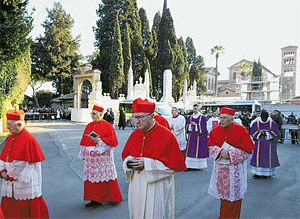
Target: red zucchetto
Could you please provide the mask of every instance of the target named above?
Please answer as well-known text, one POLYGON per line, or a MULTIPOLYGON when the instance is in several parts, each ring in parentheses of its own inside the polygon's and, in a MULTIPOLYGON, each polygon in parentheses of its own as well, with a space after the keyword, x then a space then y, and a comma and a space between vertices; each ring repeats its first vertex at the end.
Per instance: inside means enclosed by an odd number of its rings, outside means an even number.
POLYGON ((225 114, 232 115, 233 116, 235 112, 235 110, 227 107, 228 106, 223 106, 220 110, 219 114, 220 113, 221 114, 225 114))
POLYGON ((143 100, 141 98, 137 98, 139 99, 134 100, 132 106, 133 112, 136 113, 154 113, 155 109, 155 103, 150 103, 147 99, 143 100))
POLYGON ((103 112, 104 108, 103 107, 98 105, 94 105, 92 110, 95 110, 99 112, 103 112))
POLYGON ((24 121, 25 113, 23 110, 10 110, 6 113, 7 119, 8 120, 12 120, 17 121, 21 120, 24 121))

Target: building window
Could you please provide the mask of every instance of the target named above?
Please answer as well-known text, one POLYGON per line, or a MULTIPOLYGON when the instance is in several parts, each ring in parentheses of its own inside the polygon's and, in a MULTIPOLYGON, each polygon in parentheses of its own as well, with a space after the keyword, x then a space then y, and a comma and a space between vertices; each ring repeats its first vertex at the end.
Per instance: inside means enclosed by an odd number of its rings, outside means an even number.
POLYGON ((237 79, 236 78, 236 72, 234 72, 233 75, 233 80, 237 79))
POLYGON ((210 85, 211 81, 212 80, 208 79, 208 89, 210 92, 211 86, 210 88, 211 83, 210 85))

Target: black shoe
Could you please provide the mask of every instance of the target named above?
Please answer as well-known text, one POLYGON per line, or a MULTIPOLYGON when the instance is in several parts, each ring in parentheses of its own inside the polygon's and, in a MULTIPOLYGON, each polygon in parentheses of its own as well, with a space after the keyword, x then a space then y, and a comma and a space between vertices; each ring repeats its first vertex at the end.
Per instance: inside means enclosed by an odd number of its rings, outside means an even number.
POLYGON ((255 175, 254 173, 253 178, 257 179, 261 177, 262 176, 260 176, 256 174, 255 175))
POLYGON ((100 203, 93 201, 88 202, 90 203, 85 204, 85 206, 86 208, 100 205, 102 203, 100 203))

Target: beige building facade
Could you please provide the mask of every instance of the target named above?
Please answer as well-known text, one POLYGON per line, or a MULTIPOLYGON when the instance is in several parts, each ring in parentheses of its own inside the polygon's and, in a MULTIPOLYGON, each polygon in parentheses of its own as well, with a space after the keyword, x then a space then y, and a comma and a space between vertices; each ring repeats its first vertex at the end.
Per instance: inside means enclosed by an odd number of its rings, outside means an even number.
POLYGON ((281 96, 281 100, 288 100, 295 96, 296 95, 296 91, 297 71, 297 46, 289 46, 281 48, 281 78, 280 82, 281 92, 280 98, 281 96))

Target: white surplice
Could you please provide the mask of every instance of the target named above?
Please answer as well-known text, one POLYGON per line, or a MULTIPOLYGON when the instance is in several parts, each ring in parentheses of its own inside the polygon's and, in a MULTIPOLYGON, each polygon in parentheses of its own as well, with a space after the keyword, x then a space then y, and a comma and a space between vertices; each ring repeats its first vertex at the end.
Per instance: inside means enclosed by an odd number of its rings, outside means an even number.
POLYGON ((209 134, 213 128, 217 126, 220 122, 219 118, 217 117, 211 117, 207 122, 207 130, 209 134))
POLYGON ((139 172, 128 169, 126 164, 128 160, 134 159, 129 155, 124 161, 123 166, 125 173, 127 182, 129 182, 128 200, 130 219, 174 219, 175 216, 174 211, 174 170, 168 168, 159 161, 154 159, 144 158, 144 170, 139 172))
POLYGON ((172 118, 168 121, 170 121, 170 127, 173 127, 172 130, 171 130, 177 140, 178 143, 181 151, 186 149, 186 142, 185 125, 185 121, 186 123, 184 116, 180 115, 179 114, 177 118, 172 118))
POLYGON ((246 162, 247 156, 246 152, 244 152, 238 149, 233 147, 225 142, 222 147, 214 146, 209 147, 210 155, 214 160, 213 170, 209 187, 208 194, 209 194, 219 199, 224 199, 233 202, 242 199, 244 195, 247 190, 247 164, 246 162), (229 155, 229 159, 224 159, 220 157, 221 149, 227 150, 229 155))
POLYGON ((42 196, 42 181, 41 162, 31 163, 24 161, 15 160, 12 162, 5 162, 0 159, 0 170, 6 170, 7 174, 11 177, 15 179, 15 181, 5 180, 2 181, 2 187, 1 196, 6 197, 13 198, 17 200, 30 200, 42 196))

